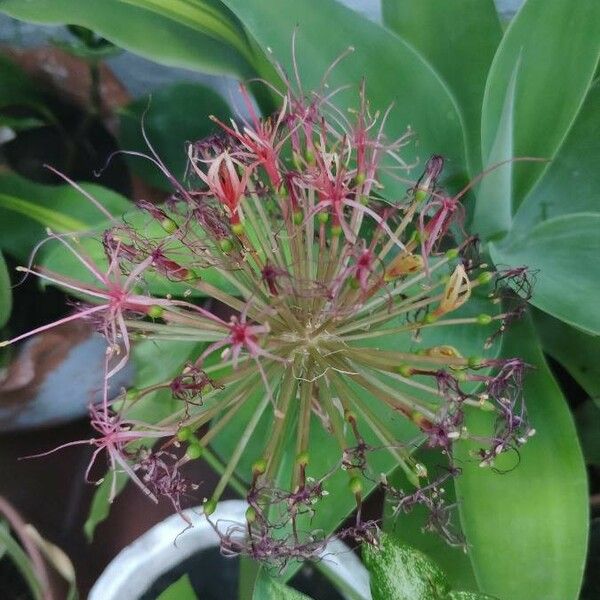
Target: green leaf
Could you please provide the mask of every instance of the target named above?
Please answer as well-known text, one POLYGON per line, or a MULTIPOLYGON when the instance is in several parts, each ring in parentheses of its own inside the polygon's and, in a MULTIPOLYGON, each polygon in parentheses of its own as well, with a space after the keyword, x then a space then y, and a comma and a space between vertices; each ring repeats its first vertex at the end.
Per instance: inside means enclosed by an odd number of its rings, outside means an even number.
MULTIPOLYGON (((489 72, 482 110, 482 159, 486 165, 498 133, 507 89, 517 61, 522 60, 517 79, 514 115, 514 157, 528 156, 553 159, 569 131, 580 109, 594 74, 600 53, 600 4, 595 0, 527 0, 508 28, 501 42, 489 72)), ((536 162, 522 162, 514 165, 513 206, 516 210, 548 164, 536 162)))
POLYGON ((543 176, 516 212, 513 228, 518 232, 527 231, 540 221, 562 215, 580 212, 598 212, 600 208, 600 109, 600 82, 597 81, 589 91, 585 101, 565 141, 543 176))
POLYGON ((513 71, 505 95, 502 109, 494 141, 484 163, 489 172, 482 180, 478 190, 472 225, 472 229, 478 233, 483 239, 491 239, 502 236, 510 230, 512 222, 513 175, 514 165, 510 160, 514 155, 514 141, 515 135, 514 126, 515 99, 516 83, 520 66, 520 58, 514 65, 513 71))
MULTIPOLYGON (((263 50, 271 49, 275 59, 281 63, 288 73, 292 73, 291 56, 292 35, 295 29, 297 62, 304 89, 319 89, 324 74, 334 61, 351 46, 356 50, 336 66, 328 77, 329 91, 349 84, 353 89, 341 91, 331 99, 345 113, 348 107, 357 105, 357 87, 362 78, 366 78, 367 93, 372 111, 384 111, 394 103, 386 124, 387 139, 394 139, 403 134, 409 125, 415 133, 419 142, 402 149, 401 155, 408 163, 420 157, 419 170, 431 154, 442 154, 449 158, 448 163, 455 173, 465 176, 462 122, 454 98, 448 88, 431 66, 415 49, 402 39, 377 24, 367 20, 333 0, 224 0, 225 4, 238 16, 263 50)), ((406 184, 389 177, 385 182, 384 196, 391 198, 404 194, 406 184)))
POLYGON ((578 213, 555 218, 536 225, 529 234, 518 238, 511 235, 500 244, 490 244, 490 253, 496 265, 526 266, 535 273, 536 283, 531 301, 533 305, 569 324, 595 335, 600 334, 600 313, 596 307, 597 290, 600 279, 600 234, 600 214, 578 213))
POLYGON ((92 542, 94 537, 96 527, 109 516, 111 506, 110 497, 114 490, 115 497, 121 493, 128 481, 127 476, 123 473, 107 473, 103 480, 97 487, 92 500, 87 518, 83 526, 83 531, 88 542, 92 542), (113 476, 116 477, 113 485, 113 476))
POLYGON ((258 573, 253 595, 251 600, 310 600, 310 597, 305 595, 290 587, 277 581, 268 575, 265 567, 261 567, 258 573))
POLYGON ((371 575, 371 591, 373 600, 445 600, 450 590, 449 585, 444 574, 434 562, 421 552, 409 546, 396 543, 387 534, 382 533, 378 545, 364 544, 362 548, 363 559, 371 575))
MULTIPOLYGON (((135 100, 120 111, 120 129, 119 142, 121 148, 146 153, 150 152, 142 136, 142 119, 149 140, 171 173, 179 180, 183 177, 187 163, 186 142, 192 142, 203 138, 215 132, 216 128, 208 115, 214 115, 221 120, 227 121, 231 115, 231 111, 221 96, 206 86, 192 83, 179 83, 156 91, 151 94, 135 100)), ((154 186, 172 190, 170 183, 155 165, 140 158, 128 157, 132 169, 146 181, 154 186)))
POLYGON ((535 311, 533 314, 537 332, 540 338, 544 351, 561 364, 587 393, 593 398, 600 398, 600 336, 591 336, 558 320, 540 311, 535 311))
POLYGON ((12 299, 11 282, 6 263, 1 252, 0 253, 0 328, 7 322, 10 316, 12 308, 12 299))
POLYGON ((15 18, 36 23, 57 24, 75 24, 87 27, 118 46, 162 64, 217 74, 224 73, 245 77, 253 76, 252 60, 254 56, 244 43, 244 35, 241 25, 219 0, 190 1, 166 0, 162 2, 152 1, 127 2, 122 0, 32 0, 25 2, 18 0, 3 0, 0 10, 15 18), (210 15, 214 24, 216 14, 237 40, 235 49, 231 44, 233 39, 225 40, 208 21, 210 15))
POLYGON ((181 578, 171 585, 158 596, 157 600, 195 600, 198 598, 187 575, 183 575, 181 578))
MULTIPOLYGON (((537 432, 519 451, 519 456, 510 453, 497 457, 496 468, 507 471, 501 474, 478 466, 469 455, 466 443, 457 446, 457 456, 462 462, 463 474, 455 481, 463 528, 469 547, 469 553, 480 589, 503 600, 576 600, 581 583, 587 546, 588 512, 588 496, 586 472, 572 417, 565 400, 545 363, 529 318, 511 327, 504 338, 503 355, 507 357, 518 356, 534 367, 526 376, 524 390, 530 420, 537 432)), ((488 427, 493 416, 474 410, 467 418, 466 425, 472 432, 488 427)))
MULTIPOLYGON (((0 223, 2 223, 2 235, 0 239, 0 248, 16 257, 21 262, 26 262, 35 244, 46 237, 46 226, 57 232, 90 230, 106 220, 106 216, 76 189, 69 185, 54 186, 37 184, 13 174, 0 175, 0 223)), ((93 196, 111 213, 117 218, 132 206, 124 197, 113 191, 94 184, 81 184, 81 187, 93 196)))
POLYGON ((480 134, 481 108, 487 74, 495 52, 502 36, 502 31, 493 0, 447 0, 443 2, 436 0, 382 0, 384 23, 419 51, 432 65, 446 82, 454 95, 463 114, 468 143, 470 170, 472 174, 481 167, 481 138, 480 134))

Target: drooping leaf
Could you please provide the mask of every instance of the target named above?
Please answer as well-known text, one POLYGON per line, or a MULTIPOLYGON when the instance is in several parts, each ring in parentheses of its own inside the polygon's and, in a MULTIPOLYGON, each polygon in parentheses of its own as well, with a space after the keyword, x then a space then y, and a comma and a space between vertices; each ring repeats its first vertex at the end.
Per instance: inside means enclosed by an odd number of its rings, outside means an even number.
POLYGON ((539 223, 529 233, 518 236, 509 236, 499 244, 490 244, 490 253, 496 265, 527 266, 535 274, 536 282, 531 301, 533 305, 569 324, 595 335, 600 334, 600 313, 596 308, 596 298, 600 273, 600 262, 596 259, 600 254, 600 214, 588 213, 576 213, 555 218, 539 223))
MULTIPOLYGON (((37 184, 13 174, 0 175, 0 223, 2 223, 2 235, 0 239, 0 248, 16 257, 21 262, 26 262, 35 244, 46 237, 46 228, 49 227, 59 234, 69 231, 83 232, 92 229, 106 220, 106 216, 78 191, 69 185, 54 186, 37 184)), ((115 217, 120 217, 131 205, 123 196, 106 188, 93 184, 82 184, 82 188, 93 196, 115 217)))
POLYGON ((371 591, 373 600, 445 600, 448 596, 450 587, 444 574, 434 562, 421 552, 412 547, 394 542, 387 534, 382 533, 378 545, 364 544, 362 548, 363 559, 371 575, 371 591))
MULTIPOLYGON (((510 24, 500 44, 489 73, 482 110, 482 157, 485 164, 496 139, 505 100, 505 93, 518 59, 522 62, 517 76, 514 116, 514 157, 530 156, 550 159, 555 156, 578 114, 595 72, 600 52, 600 4, 595 0, 555 0, 549 3, 544 0, 527 0, 510 24)), ((535 162, 522 162, 514 165, 513 205, 516 210, 548 164, 535 162)))
POLYGON ((480 133, 481 107, 487 74, 495 52, 502 36, 502 30, 493 0, 447 0, 443 2, 436 0, 382 0, 384 23, 417 49, 432 65, 446 82, 456 98, 463 115, 468 142, 468 155, 472 176, 478 171, 481 165, 480 133))
POLYGON ((149 59, 163 64, 218 74, 225 73, 246 77, 253 75, 252 61, 253 53, 247 46, 241 25, 219 0, 204 0, 200 3, 171 0, 160 2, 130 2, 123 0, 104 0, 100 3, 93 0, 31 0, 25 3, 18 0, 7 0, 2 3, 0 10, 15 18, 36 23, 57 24, 77 24, 88 28, 117 45, 149 59), (222 24, 226 23, 232 38, 225 40, 214 28, 215 19, 222 24), (231 45, 234 37, 237 41, 235 48, 231 45), (192 20, 185 15, 192 13, 192 20), (212 16, 213 26, 208 20, 212 16))
POLYGON ((539 182, 526 197, 516 214, 513 225, 515 232, 527 231, 540 221, 567 214, 582 212, 600 212, 600 109, 600 81, 596 82, 589 91, 585 101, 566 139, 539 182))
POLYGON ((554 318, 540 311, 535 311, 533 315, 536 329, 541 341, 544 351, 561 364, 587 393, 593 398, 600 398, 600 337, 589 335, 554 318))
POLYGON ((184 575, 165 590, 158 596, 157 600, 196 600, 198 597, 195 592, 187 575, 184 575))
POLYGON ((5 260, 1 252, 0 253, 0 328, 7 322, 10 316, 12 308, 12 299, 11 282, 5 260))
POLYGON ((290 587, 270 577, 265 568, 263 566, 259 571, 256 580, 252 600, 310 600, 310 597, 305 595, 290 587))
MULTIPOLYGON (((576 600, 581 583, 587 544, 588 506, 586 472, 572 417, 562 394, 546 365, 530 321, 526 320, 512 327, 504 337, 503 356, 518 356, 534 367, 526 377, 524 391, 530 420, 537 432, 517 453, 500 455, 495 465, 502 473, 479 467, 469 454, 469 448, 462 444, 456 449, 464 472, 455 482, 462 521, 475 574, 481 590, 504 600, 576 600)), ((467 418, 466 427, 475 432, 488 427, 494 416, 474 410, 467 418)))
MULTIPOLYGON (((215 127, 209 116, 214 115, 221 120, 227 121, 231 113, 225 101, 213 90, 203 85, 192 83, 179 83, 159 90, 147 96, 135 100, 120 111, 120 146, 126 150, 132 150, 148 154, 149 150, 142 136, 142 120, 149 140, 171 173, 179 180, 183 177, 187 163, 186 142, 194 142, 215 132, 215 127)), ((134 171, 152 185, 172 190, 170 184, 155 165, 140 158, 131 157, 129 161, 134 171)))
MULTIPOLYGON (((273 57, 282 64, 288 73, 292 74, 292 36, 296 29, 296 53, 299 72, 305 90, 318 90, 323 76, 335 60, 351 46, 355 51, 334 67, 328 78, 328 91, 349 85, 351 89, 338 92, 331 100, 345 113, 349 107, 356 107, 358 98, 357 88, 362 78, 366 79, 367 93, 372 111, 384 111, 393 103, 385 130, 389 140, 401 136, 409 126, 416 134, 417 144, 402 149, 401 155, 408 163, 420 157, 419 170, 431 154, 443 154, 449 158, 448 164, 455 174, 465 175, 463 131, 459 112, 451 92, 431 66, 416 50, 402 39, 377 24, 364 19, 357 14, 333 0, 278 0, 224 0, 225 4, 236 14, 262 49, 272 49, 273 57)), ((393 198, 404 194, 406 184, 390 177, 385 180, 384 197, 393 198)))
POLYGON ((37 577, 29 556, 25 552, 16 540, 11 534, 8 527, 0 527, 0 545, 4 548, 5 554, 5 558, 10 558, 22 576, 35 600, 42 600, 43 591, 41 588, 41 584, 37 577))

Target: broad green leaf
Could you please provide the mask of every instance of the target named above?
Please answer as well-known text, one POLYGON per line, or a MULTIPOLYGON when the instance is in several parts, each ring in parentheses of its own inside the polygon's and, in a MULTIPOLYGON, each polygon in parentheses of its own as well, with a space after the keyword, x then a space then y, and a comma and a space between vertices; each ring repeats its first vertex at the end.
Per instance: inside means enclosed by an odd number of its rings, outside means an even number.
POLYGON ((476 592, 464 591, 451 591, 448 596, 448 600, 496 600, 491 596, 487 595, 476 592))
POLYGON ((545 221, 535 226, 528 234, 517 237, 509 236, 499 244, 490 244, 490 253, 496 265, 527 266, 535 275, 536 281, 531 304, 569 324, 595 335, 600 334, 600 313, 596 307, 596 298, 600 276, 600 264, 597 259, 600 254, 600 214, 586 213, 577 213, 545 221))
POLYGON ((158 596, 157 600, 196 600, 198 597, 195 592, 187 575, 184 575, 165 590, 158 596))
MULTIPOLYGON (((232 113, 225 101, 213 90, 203 85, 191 83, 179 83, 159 90, 147 96, 135 100, 120 111, 120 129, 119 140, 121 148, 149 154, 149 150, 142 136, 142 121, 149 140, 171 173, 179 180, 183 177, 187 163, 186 142, 192 142, 203 138, 215 132, 216 128, 208 115, 213 115, 226 122, 232 113)), ((154 186, 172 190, 171 185, 157 167, 150 162, 137 157, 129 157, 129 163, 135 172, 154 186)))
POLYGON ((162 2, 128 2, 124 0, 47 0, 5 0, 1 5, 0 10, 15 18, 36 23, 55 24, 77 24, 88 28, 121 47, 159 63, 217 74, 226 73, 243 77, 253 76, 253 69, 249 60, 254 55, 245 47, 243 30, 240 24, 219 0, 204 0, 200 2, 169 0, 162 2), (209 6, 212 15, 219 14, 222 22, 227 23, 231 34, 237 36, 239 49, 244 48, 243 55, 231 45, 231 40, 226 41, 208 24, 209 6), (194 19, 188 19, 183 11, 189 11, 194 19))
POLYGON ((108 517, 110 513, 111 504, 110 498, 114 488, 115 497, 121 493, 128 481, 127 476, 123 473, 115 473, 115 474, 108 472, 94 493, 86 521, 83 526, 83 531, 88 542, 92 542, 94 537, 96 527, 108 517), (113 485, 113 475, 116 479, 113 485))
POLYGON ((10 316, 12 307, 12 299, 11 282, 6 263, 1 252, 0 253, 0 328, 7 322, 10 316))
MULTIPOLYGON (((57 232, 76 231, 86 231, 105 221, 107 217, 103 213, 78 191, 69 185, 54 186, 37 184, 13 174, 0 175, 0 220, 2 232, 0 239, 0 249, 16 257, 21 262, 26 262, 35 244, 46 237, 46 228, 49 227, 57 232)), ((97 199, 114 217, 120 217, 131 205, 124 197, 113 191, 98 185, 85 183, 80 186, 97 199)))
MULTIPOLYGON (((409 163, 418 157, 421 163, 412 176, 416 177, 431 154, 442 154, 448 158, 449 168, 456 174, 465 175, 464 143, 461 119, 455 100, 448 88, 431 66, 415 49, 402 39, 377 24, 367 20, 333 0, 224 0, 225 4, 237 15, 262 49, 272 51, 274 58, 282 64, 288 73, 292 74, 292 35, 296 30, 296 53, 299 72, 305 90, 318 90, 323 76, 334 61, 352 45, 355 51, 335 66, 328 78, 328 91, 349 85, 351 89, 338 92, 331 100, 345 113, 349 107, 357 107, 359 81, 365 78, 372 112, 385 110, 393 103, 385 129, 388 140, 401 136, 409 126, 416 134, 417 143, 402 149, 401 156, 409 163)), ((407 185, 391 177, 385 180, 386 189, 381 193, 389 199, 403 195, 407 185)))
POLYGON ((560 363, 586 392, 593 398, 600 398, 600 337, 589 335, 554 318, 540 311, 535 311, 533 314, 537 332, 545 352, 560 363))
POLYGON ((596 81, 589 91, 585 101, 566 139, 541 179, 528 195, 516 213, 513 226, 516 232, 528 231, 540 221, 562 215, 580 212, 600 212, 600 109, 600 81, 596 81))
POLYGON ((468 143, 468 155, 471 174, 475 174, 481 166, 481 138, 480 133, 481 107, 487 74, 496 49, 502 36, 502 31, 493 0, 446 0, 441 3, 437 0, 382 0, 383 18, 386 25, 415 47, 432 65, 447 83, 455 97, 463 115, 468 143))
POLYGON ((600 466, 600 407, 599 400, 597 397, 595 400, 589 399, 577 408, 575 415, 580 440, 585 457, 587 462, 596 466, 600 466))
POLYGON ((371 575, 370 581, 373 600, 445 600, 451 590, 444 574, 434 562, 421 552, 409 546, 396 543, 386 534, 382 532, 378 545, 364 544, 362 548, 363 559, 371 575))
POLYGON ((520 59, 517 59, 505 94, 504 101, 495 137, 488 156, 484 157, 484 163, 489 171, 482 180, 478 190, 472 225, 472 229, 484 239, 491 239, 502 236, 510 230, 512 221, 513 174, 514 164, 510 161, 514 155, 514 127, 515 97, 516 83, 520 66, 520 59))
MULTIPOLYGON (((508 453, 498 457, 496 467, 507 472, 501 473, 482 468, 470 457, 465 442, 457 446, 457 454, 464 472, 455 482, 463 527, 469 546, 469 553, 480 589, 503 600, 576 600, 580 586, 586 554, 588 519, 588 495, 586 473, 572 417, 562 394, 546 365, 530 321, 526 319, 512 326, 504 338, 503 355, 507 357, 518 356, 534 367, 527 375, 524 388, 529 418, 537 433, 519 451, 519 455, 508 453)), ((467 418, 466 425, 472 432, 487 428, 494 416, 474 410, 467 418)))
MULTIPOLYGON (((527 0, 510 24, 500 44, 490 70, 485 92, 482 113, 482 159, 486 165, 498 133, 507 89, 517 61, 521 60, 516 85, 514 116, 514 157, 554 158, 577 115, 588 90, 595 71, 600 53, 600 3, 595 0, 527 0)), ((531 162, 514 163, 513 208, 517 208, 547 166, 547 163, 531 162)))
POLYGON ((258 573, 253 593, 252 600, 310 600, 310 597, 305 595, 290 587, 270 577, 265 568, 261 567, 258 573))

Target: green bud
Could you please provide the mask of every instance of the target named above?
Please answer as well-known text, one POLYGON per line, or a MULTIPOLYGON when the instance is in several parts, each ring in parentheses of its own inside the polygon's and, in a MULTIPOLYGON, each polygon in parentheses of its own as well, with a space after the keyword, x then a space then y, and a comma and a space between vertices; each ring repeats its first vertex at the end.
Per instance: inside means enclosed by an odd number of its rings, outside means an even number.
POLYGON ((245 229, 243 224, 241 223, 236 223, 231 226, 232 231, 236 236, 240 236, 244 233, 245 229))
POLYGON ((491 323, 492 319, 493 318, 489 315, 485 314, 481 314, 476 317, 476 322, 481 325, 487 325, 491 323))
POLYGON ((342 229, 340 225, 334 225, 336 226, 332 226, 331 231, 332 236, 337 237, 341 235, 342 229))
POLYGON ((427 190, 418 187, 414 194, 415 201, 419 203, 423 202, 426 198, 427 198, 428 194, 427 190))
POLYGON ((253 523, 256 519, 256 511, 251 505, 246 511, 245 515, 247 523, 253 523))
POLYGON ((359 203, 363 205, 367 205, 369 201, 369 197, 366 195, 363 194, 359 196, 359 203))
POLYGON ((226 253, 230 252, 233 248, 233 243, 230 239, 226 238, 223 239, 219 241, 219 246, 221 250, 225 253, 226 253))
POLYGON ((203 454, 203 448, 197 441, 193 441, 188 447, 186 451, 186 457, 191 460, 196 460, 200 458, 203 454))
POLYGON ((351 277, 353 278, 350 278, 349 283, 350 288, 355 290, 360 288, 360 284, 359 280, 355 277, 351 277))
POLYGON ((170 234, 173 234, 176 230, 177 232, 178 227, 177 223, 171 219, 167 217, 165 217, 161 222, 160 224, 164 231, 170 234))
POLYGON ((215 512, 217 505, 217 501, 212 498, 207 500, 203 503, 204 515, 209 516, 215 512))
POLYGON ((127 400, 136 400, 140 392, 139 388, 133 387, 129 389, 128 389, 126 393, 125 398, 127 400))
POLYGON ((480 274, 477 278, 477 282, 482 285, 484 285, 488 283, 492 280, 494 274, 488 271, 485 271, 480 274))
POLYGON ((457 258, 459 254, 459 250, 456 248, 452 248, 447 251, 445 255, 447 259, 448 258, 449 260, 457 258))
POLYGON ((363 489, 363 486, 360 477, 356 476, 353 476, 349 481, 348 486, 352 493, 356 495, 362 493, 363 489))
POLYGON ((315 156, 313 152, 311 150, 307 149, 305 153, 305 158, 307 162, 308 163, 312 165, 315 161, 315 156))
POLYGON ((164 313, 164 309, 161 306, 155 305, 149 307, 147 314, 150 318, 157 319, 162 317, 164 313))
POLYGON ((177 439, 181 442, 189 441, 193 434, 192 430, 189 426, 184 426, 179 429, 177 433, 177 439))
POLYGON ((264 474, 267 468, 267 461, 263 458, 261 458, 253 463, 252 467, 252 471, 253 475, 260 475, 264 474))
POLYGON ((396 367, 396 372, 404 377, 411 377, 413 374, 413 368, 408 365, 403 364, 396 367))
POLYGON ((317 218, 320 223, 325 224, 328 222, 329 218, 329 217, 328 213, 324 212, 320 212, 319 214, 318 212, 317 218))
POLYGON ((308 465, 309 461, 309 453, 306 451, 299 453, 296 458, 296 464, 300 466, 304 466, 308 465))
POLYGON ((358 172, 355 178, 355 182, 357 185, 361 185, 365 182, 366 178, 366 177, 365 173, 361 172, 358 172))
MULTIPOLYGON (((303 215, 301 211, 298 210, 293 213, 293 217, 292 217, 294 225, 301 225, 303 221, 303 215)), ((327 216, 324 212, 320 214, 324 214, 327 216)))
POLYGON ((431 313, 430 313, 426 315, 422 321, 425 324, 430 324, 435 323, 438 319, 438 317, 431 313))

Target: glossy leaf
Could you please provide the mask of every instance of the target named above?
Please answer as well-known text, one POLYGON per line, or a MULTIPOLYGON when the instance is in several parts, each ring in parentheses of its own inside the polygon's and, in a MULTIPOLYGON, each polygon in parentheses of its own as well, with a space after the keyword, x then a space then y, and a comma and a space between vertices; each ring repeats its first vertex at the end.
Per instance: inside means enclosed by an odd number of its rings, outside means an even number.
POLYGON ((513 176, 515 163, 510 162, 514 155, 515 128, 515 101, 516 83, 520 67, 520 58, 514 66, 513 71, 505 95, 496 135, 485 162, 487 174, 482 180, 478 190, 472 225, 472 229, 478 233, 483 239, 493 239, 504 235, 511 229, 512 219, 513 176))
MULTIPOLYGON (((216 128, 208 116, 213 115, 226 122, 232 114, 229 107, 219 94, 204 85, 189 83, 180 83, 168 87, 162 88, 151 94, 135 100, 120 111, 120 131, 119 140, 121 148, 149 154, 149 150, 142 136, 142 124, 151 143, 171 173, 179 180, 183 177, 187 162, 186 143, 201 139, 215 132, 216 128)), ((129 157, 129 163, 135 172, 152 185, 172 191, 172 187, 156 166, 141 158, 129 157)))
MULTIPOLYGON (((36 243, 46 237, 46 226, 57 232, 74 231, 82 232, 95 227, 106 219, 105 215, 78 191, 69 185, 54 186, 37 184, 15 175, 0 175, 0 221, 2 225, 2 235, 0 239, 0 248, 16 257, 21 262, 25 262, 36 243)), ((120 217, 131 205, 124 197, 113 191, 97 185, 84 183, 81 187, 92 195, 110 212, 116 217, 120 217)))
POLYGON ((544 351, 561 364, 587 393, 593 398, 600 398, 600 337, 589 335, 556 319, 540 311, 534 311, 534 320, 544 351))
MULTIPOLYGON (((587 544, 588 510, 588 494, 585 468, 574 425, 567 403, 546 365, 530 321, 526 320, 513 326, 506 335, 503 347, 503 356, 518 356, 535 367, 526 377, 524 390, 530 420, 537 432, 519 451, 519 456, 510 453, 499 456, 495 464, 503 473, 481 468, 469 455, 465 443, 457 446, 458 458, 462 460, 463 474, 455 481, 462 521, 476 577, 482 591, 504 600, 576 600, 581 583, 587 544)), ((466 424, 472 432, 488 427, 493 416, 474 410, 468 417, 466 424)))
POLYGON ((523 202, 516 215, 513 226, 516 232, 528 231, 540 221, 567 214, 582 212, 600 212, 600 109, 600 80, 591 88, 568 136, 542 178, 523 202))
POLYGON ((187 575, 184 575, 161 593, 157 598, 157 600, 196 600, 198 597, 195 592, 187 575))
POLYGON ((253 593, 252 600, 310 600, 310 597, 305 595, 290 587, 283 584, 269 576, 265 568, 261 567, 258 573, 253 593))
POLYGON ((493 0, 446 0, 441 3, 437 0, 382 0, 383 18, 386 25, 415 47, 432 65, 446 82, 454 95, 463 115, 468 142, 470 169, 472 175, 479 170, 481 163, 480 131, 481 109, 485 84, 489 68, 502 35, 502 30, 493 0))
POLYGON ((248 60, 252 52, 246 48, 243 56, 205 23, 201 25, 206 14, 206 4, 223 19, 237 35, 240 48, 245 47, 242 27, 218 0, 205 0, 201 4, 171 0, 163 2, 136 3, 119 0, 32 0, 25 2, 19 0, 5 0, 0 7, 0 11, 20 20, 49 24, 77 24, 88 28, 119 46, 154 61, 164 64, 212 73, 228 73, 243 77, 251 76, 254 71, 248 60), (186 20, 181 14, 182 7, 192 12, 194 19, 186 20))
POLYGON ((373 600, 446 600, 450 587, 444 574, 434 562, 421 552, 409 546, 396 543, 386 534, 382 533, 378 545, 364 544, 362 548, 363 559, 370 573, 371 591, 373 600))
MULTIPOLYGON (((333 0, 278 0, 224 0, 225 4, 236 14, 263 50, 271 49, 274 57, 291 74, 292 37, 295 29, 297 62, 304 89, 318 89, 325 73, 334 61, 352 45, 354 52, 335 67, 328 78, 329 90, 349 85, 353 88, 338 93, 331 99, 344 111, 357 104, 357 87, 362 79, 366 77, 367 93, 372 111, 384 111, 393 103, 393 108, 387 120, 386 131, 388 139, 396 139, 410 126, 417 136, 417 143, 403 149, 401 155, 409 163, 419 156, 421 164, 411 176, 416 178, 424 163, 431 154, 444 154, 453 173, 465 174, 464 161, 463 133, 460 115, 451 92, 431 66, 416 50, 402 39, 377 24, 367 20, 333 0)), ((387 188, 382 192, 389 199, 403 195, 407 185, 390 177, 385 182, 387 188)))
POLYGON ((496 600, 491 596, 487 595, 476 592, 464 591, 451 591, 448 596, 448 600, 496 600))
POLYGON ((595 335, 600 334, 600 313, 596 308, 596 295, 600 278, 600 264, 597 259, 600 254, 600 214, 586 213, 576 213, 541 222, 527 234, 519 237, 510 235, 500 244, 490 244, 490 253, 496 266, 527 266, 535 276, 536 282, 531 304, 569 324, 595 335))
POLYGON ((6 263, 1 252, 0 253, 0 328, 7 322, 10 316, 12 308, 12 299, 11 282, 6 263))
MULTIPOLYGON (((482 163, 487 163, 498 132, 507 89, 517 61, 522 60, 517 78, 514 117, 514 157, 528 156, 550 158, 555 156, 578 114, 594 74, 600 53, 600 4, 595 0, 527 0, 510 24, 501 42, 491 67, 485 91, 482 114, 482 163)), ((548 164, 535 162, 514 164, 513 206, 516 210, 548 164)))

